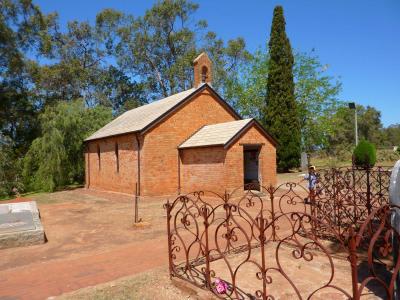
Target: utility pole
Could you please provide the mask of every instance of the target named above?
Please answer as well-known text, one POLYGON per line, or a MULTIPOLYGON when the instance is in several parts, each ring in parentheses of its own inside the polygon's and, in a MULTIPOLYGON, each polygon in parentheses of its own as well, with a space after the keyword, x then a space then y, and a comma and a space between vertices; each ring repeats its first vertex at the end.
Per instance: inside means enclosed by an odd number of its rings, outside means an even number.
POLYGON ((351 102, 347 104, 350 109, 354 109, 355 119, 355 143, 357 147, 358 144, 358 126, 357 115, 357 111, 355 102, 351 102))

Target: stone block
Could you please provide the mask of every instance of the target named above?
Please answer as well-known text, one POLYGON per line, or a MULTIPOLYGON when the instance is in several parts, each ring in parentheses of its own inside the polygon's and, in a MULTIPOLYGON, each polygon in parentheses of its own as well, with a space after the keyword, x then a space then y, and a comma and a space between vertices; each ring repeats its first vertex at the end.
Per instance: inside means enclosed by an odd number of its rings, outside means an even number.
POLYGON ((40 220, 40 214, 35 201, 30 201, 28 202, 0 204, 0 249, 41 244, 46 241, 44 230, 40 220))

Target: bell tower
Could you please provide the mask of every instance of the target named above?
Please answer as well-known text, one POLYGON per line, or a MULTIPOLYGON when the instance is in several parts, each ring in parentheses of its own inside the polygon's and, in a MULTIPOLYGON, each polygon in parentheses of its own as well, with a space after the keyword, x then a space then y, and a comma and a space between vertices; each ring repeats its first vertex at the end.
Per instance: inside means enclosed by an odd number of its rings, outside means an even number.
POLYGON ((211 84, 212 82, 212 63, 208 56, 205 52, 203 52, 193 61, 194 69, 194 87, 196 88, 202 84, 205 83, 211 84))

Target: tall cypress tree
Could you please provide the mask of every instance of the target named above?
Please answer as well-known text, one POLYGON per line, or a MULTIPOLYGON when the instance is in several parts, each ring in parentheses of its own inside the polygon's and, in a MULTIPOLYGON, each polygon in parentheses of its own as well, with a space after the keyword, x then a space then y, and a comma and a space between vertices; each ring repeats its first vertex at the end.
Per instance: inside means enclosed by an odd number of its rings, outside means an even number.
POLYGON ((298 167, 300 162, 300 150, 301 138, 299 118, 296 106, 294 91, 293 69, 294 59, 291 48, 290 43, 285 31, 285 21, 282 6, 275 6, 269 44, 269 52, 270 58, 267 85, 266 108, 265 114, 264 124, 269 133, 278 140, 277 153, 277 162, 279 171, 287 171, 291 168, 298 167))

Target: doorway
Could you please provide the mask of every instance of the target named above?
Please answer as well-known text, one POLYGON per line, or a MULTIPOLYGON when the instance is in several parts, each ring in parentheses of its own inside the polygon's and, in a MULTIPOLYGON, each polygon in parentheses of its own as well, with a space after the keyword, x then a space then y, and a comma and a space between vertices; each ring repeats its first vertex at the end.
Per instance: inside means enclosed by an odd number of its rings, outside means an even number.
POLYGON ((260 190, 259 166, 259 162, 260 146, 244 146, 244 181, 244 185, 248 187, 245 189, 260 190))

